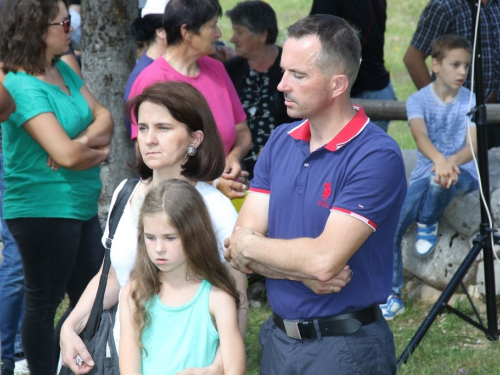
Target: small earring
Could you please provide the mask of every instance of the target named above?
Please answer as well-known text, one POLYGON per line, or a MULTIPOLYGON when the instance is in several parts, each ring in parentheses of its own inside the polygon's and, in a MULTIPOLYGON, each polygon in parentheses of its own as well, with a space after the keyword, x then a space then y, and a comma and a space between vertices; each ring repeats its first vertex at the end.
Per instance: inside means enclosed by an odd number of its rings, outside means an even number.
POLYGON ((195 146, 191 145, 187 148, 187 155, 190 156, 195 156, 197 153, 197 148, 195 146))

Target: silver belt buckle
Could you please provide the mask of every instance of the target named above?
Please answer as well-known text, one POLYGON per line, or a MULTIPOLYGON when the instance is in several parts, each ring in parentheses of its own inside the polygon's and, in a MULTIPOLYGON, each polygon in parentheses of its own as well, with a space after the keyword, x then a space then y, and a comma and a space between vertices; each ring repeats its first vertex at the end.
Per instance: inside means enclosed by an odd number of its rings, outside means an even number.
POLYGON ((301 322, 297 320, 289 320, 283 319, 285 330, 287 335, 290 337, 297 339, 302 339, 298 326, 298 324, 301 322))

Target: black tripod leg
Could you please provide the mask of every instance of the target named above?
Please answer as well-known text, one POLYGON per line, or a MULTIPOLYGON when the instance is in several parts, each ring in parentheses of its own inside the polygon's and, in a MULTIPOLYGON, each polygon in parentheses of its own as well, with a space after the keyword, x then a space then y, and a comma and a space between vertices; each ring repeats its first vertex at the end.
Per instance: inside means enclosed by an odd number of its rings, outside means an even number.
POLYGON ((453 294, 479 253, 482 249, 482 242, 475 244, 459 267, 447 286, 443 291, 436 303, 434 305, 422 324, 416 332, 398 360, 398 367, 402 364, 407 362, 408 359, 414 351, 436 318, 438 316, 453 294))
POLYGON ((499 336, 497 317, 496 294, 495 285, 494 254, 494 250, 488 236, 486 243, 485 241, 484 258, 485 289, 487 316, 487 329, 486 336, 488 340, 493 341, 498 340, 499 336))

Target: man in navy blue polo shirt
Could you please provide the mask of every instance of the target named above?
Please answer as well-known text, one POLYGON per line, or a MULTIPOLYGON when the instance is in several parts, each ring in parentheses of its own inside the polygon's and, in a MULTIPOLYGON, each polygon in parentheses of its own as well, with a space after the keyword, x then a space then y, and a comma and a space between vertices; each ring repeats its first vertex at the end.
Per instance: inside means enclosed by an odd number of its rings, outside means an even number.
POLYGON ((404 166, 399 147, 393 140, 367 118, 362 108, 351 105, 350 92, 360 64, 360 44, 357 34, 343 19, 329 15, 314 15, 300 20, 288 28, 289 36, 284 45, 281 65, 285 73, 277 89, 284 92, 288 115, 306 120, 278 127, 273 133, 258 159, 250 191, 240 213, 235 232, 227 239, 225 256, 232 266, 244 272, 258 272, 266 276, 268 298, 273 310, 273 316, 263 324, 259 337, 263 350, 261 374, 392 374, 397 371, 393 337, 377 305, 385 302, 392 285, 392 244, 406 190, 404 166), (347 284, 341 280, 348 264, 352 272, 352 280, 347 284))

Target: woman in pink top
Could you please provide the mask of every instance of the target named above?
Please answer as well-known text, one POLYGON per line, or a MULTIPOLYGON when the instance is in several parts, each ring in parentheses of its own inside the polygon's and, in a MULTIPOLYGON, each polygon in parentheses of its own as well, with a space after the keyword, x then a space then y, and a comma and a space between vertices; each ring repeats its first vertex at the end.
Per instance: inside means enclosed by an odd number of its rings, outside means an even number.
MULTIPOLYGON (((224 145, 224 149, 226 157, 226 167, 224 173, 213 182, 223 194, 232 199, 243 197, 246 187, 243 183, 248 172, 241 172, 240 161, 250 149, 251 141, 251 135, 246 120, 246 116, 236 91, 222 63, 207 56, 216 52, 216 42, 221 36, 221 32, 217 25, 218 18, 222 16, 222 10, 218 0, 196 0, 187 2, 183 0, 172 0, 166 5, 163 23, 163 27, 166 32, 168 46, 165 53, 145 69, 141 73, 133 84, 129 99, 142 93, 145 88, 157 82, 166 81, 182 81, 190 84, 199 90, 207 101, 213 114, 224 145)), ((132 123, 132 140, 137 137, 137 125, 132 123)))

